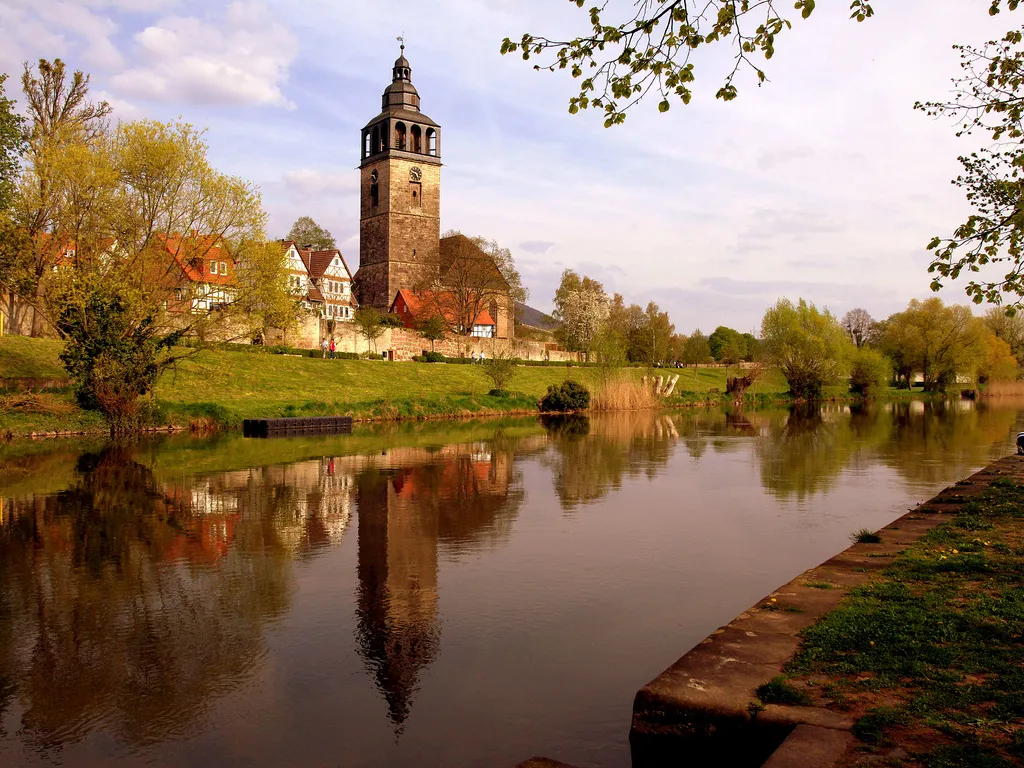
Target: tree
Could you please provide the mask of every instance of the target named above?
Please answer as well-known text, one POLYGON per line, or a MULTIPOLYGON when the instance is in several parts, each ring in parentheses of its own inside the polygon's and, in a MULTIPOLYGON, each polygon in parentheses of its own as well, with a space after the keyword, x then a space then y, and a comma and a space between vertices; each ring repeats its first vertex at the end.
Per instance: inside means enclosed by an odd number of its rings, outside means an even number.
POLYGON ((19 164, 26 147, 25 122, 23 117, 14 111, 15 102, 5 96, 3 87, 8 75, 0 73, 0 215, 6 213, 13 203, 19 172, 19 164))
POLYGON ((624 336, 606 320, 601 326, 593 340, 591 348, 595 355, 601 371, 602 383, 607 384, 610 380, 613 369, 620 368, 627 362, 626 351, 626 341, 624 336))
POLYGON ((554 302, 554 317, 561 322, 555 336, 568 350, 586 353, 588 361, 596 339, 608 316, 609 310, 609 301, 601 283, 586 276, 582 277, 572 270, 567 269, 563 272, 560 285, 556 292, 554 302))
POLYGON ((433 314, 417 320, 415 326, 418 333, 425 339, 431 342, 431 351, 434 351, 434 346, 435 342, 443 339, 449 330, 447 323, 439 315, 433 314))
POLYGON ((709 343, 707 338, 698 328, 687 339, 682 349, 681 361, 688 366, 693 366, 694 370, 694 383, 696 386, 697 380, 697 367, 701 364, 705 363, 712 359, 709 343))
POLYGON ((987 326, 996 336, 1009 344, 1012 354, 1018 361, 1024 359, 1024 314, 1018 313, 1008 314, 1005 310, 998 307, 992 307, 986 313, 983 320, 987 326))
POLYGON ((847 312, 844 316, 841 322, 843 328, 855 345, 859 348, 863 347, 870 339, 875 323, 867 311, 860 308, 854 308, 847 312))
POLYGON ((331 233, 319 225, 310 216, 300 216, 291 227, 286 239, 294 242, 301 248, 310 247, 314 250, 332 250, 337 248, 335 240, 331 233))
MULTIPOLYGON (((289 272, 286 266, 283 249, 278 241, 241 243, 234 256, 237 267, 237 308, 244 317, 252 339, 264 344, 270 329, 276 329, 286 334, 296 326, 303 310, 301 302, 290 290, 288 284, 289 272)), ((328 320, 329 326, 334 320, 328 320)))
POLYGON ((737 337, 730 339, 720 353, 719 362, 725 363, 726 365, 731 366, 738 364, 744 357, 744 353, 741 344, 742 337, 737 334, 737 337))
POLYGON ((795 305, 787 299, 781 299, 766 312, 762 321, 761 336, 766 360, 780 369, 787 380, 792 394, 799 398, 810 400, 820 398, 824 384, 843 378, 847 370, 849 354, 852 346, 840 324, 828 310, 820 310, 802 299, 795 305))
POLYGON ((58 235, 59 225, 55 218, 58 212, 58 194, 76 183, 69 173, 91 143, 105 132, 110 108, 106 101, 95 104, 88 101, 89 76, 77 70, 68 78, 65 63, 58 58, 51 62, 40 58, 35 74, 26 62, 22 78, 30 122, 27 137, 28 166, 23 176, 15 214, 23 231, 22 242, 28 245, 9 266, 5 279, 6 286, 33 304, 32 336, 40 336, 44 329, 44 318, 40 309, 46 292, 46 280, 66 244, 58 235))
POLYGON ((382 324, 382 318, 381 313, 372 306, 366 305, 358 308, 353 315, 353 320, 358 333, 367 341, 368 347, 372 345, 375 353, 376 351, 376 340, 384 333, 385 329, 382 324))
POLYGON ((994 381, 1011 381, 1017 379, 1019 372, 1018 361, 1013 354, 1009 344, 989 331, 982 335, 982 356, 977 372, 977 381, 982 384, 994 381))
POLYGON ((870 396, 875 394, 886 386, 891 378, 892 366, 889 360, 880 352, 874 349, 865 347, 858 347, 851 356, 850 377, 850 392, 864 396, 870 396))
POLYGON ((108 420, 111 437, 121 439, 136 434, 143 425, 140 399, 152 390, 160 374, 177 360, 173 348, 185 333, 184 329, 163 334, 157 321, 157 310, 124 281, 112 281, 93 274, 82 278, 63 281, 54 291, 52 298, 58 310, 52 321, 66 343, 60 354, 61 361, 75 383, 77 398, 83 407, 101 412, 108 420))
POLYGON ((761 341, 751 333, 744 333, 742 336, 744 341, 745 359, 752 362, 759 361, 761 357, 761 341))
POLYGON ((984 47, 954 46, 960 53, 961 77, 954 80, 954 97, 951 101, 919 103, 915 106, 931 115, 953 117, 958 123, 957 136, 981 132, 994 142, 988 147, 959 158, 963 171, 952 183, 965 190, 967 199, 975 210, 949 237, 934 237, 927 247, 934 253, 928 272, 935 274, 931 289, 939 291, 946 279, 955 280, 965 271, 973 274, 965 290, 974 302, 1000 304, 1007 295, 1018 305, 1024 297, 1024 152, 1024 35, 1020 30, 1011 30, 999 41, 989 41, 984 47))
POLYGON ((0 284, 8 287, 9 302, 5 313, 12 322, 16 319, 18 305, 15 293, 10 290, 12 281, 7 278, 17 272, 19 259, 26 246, 10 210, 14 202, 20 168, 20 160, 26 148, 26 140, 24 118, 14 111, 15 102, 4 95, 4 85, 7 75, 0 73, 0 284))
POLYGON ((905 380, 909 388, 912 377, 918 373, 923 376, 925 391, 942 391, 956 383, 958 376, 973 377, 984 355, 984 323, 973 316, 969 308, 961 305, 947 306, 936 296, 925 301, 911 300, 907 309, 888 318, 881 342, 881 350, 890 357, 899 376, 905 380))
POLYGON ((656 303, 651 300, 644 311, 642 328, 637 329, 643 338, 642 346, 647 348, 644 358, 648 363, 663 362, 667 359, 672 336, 676 327, 671 323, 667 312, 662 312, 656 303))
POLYGON ((264 215, 257 190, 245 181, 220 174, 209 165, 203 135, 187 124, 144 121, 119 124, 116 130, 96 133, 89 141, 64 145, 61 156, 50 161, 47 187, 49 228, 42 240, 66 244, 62 258, 46 274, 46 291, 36 315, 47 318, 69 345, 64 361, 78 388, 80 400, 104 413, 115 436, 136 431, 141 413, 138 399, 151 389, 159 375, 177 360, 195 351, 174 346, 186 336, 203 340, 215 332, 222 338, 247 336, 271 316, 274 290, 287 295, 280 245, 264 245, 264 215), (214 293, 210 282, 192 278, 211 254, 233 267, 214 293))
MULTIPOLYGON (((568 70, 572 77, 579 80, 579 92, 569 100, 569 112, 573 114, 592 107, 603 111, 606 128, 624 122, 628 110, 653 90, 659 99, 658 110, 669 111, 673 97, 685 104, 691 102, 694 77, 694 52, 703 46, 719 42, 733 46, 733 63, 715 97, 728 101, 739 95, 735 77, 744 67, 754 72, 760 85, 766 78, 757 57, 772 58, 778 36, 792 25, 778 14, 775 0, 744 1, 728 0, 646 0, 635 4, 598 4, 587 9, 589 33, 565 40, 526 33, 516 40, 505 38, 501 46, 501 54, 521 53, 523 60, 545 57, 535 70, 568 70)), ((851 17, 861 22, 874 14, 868 0, 853 0, 850 6, 851 17)), ((816 0, 795 0, 795 8, 805 20, 815 8, 816 0)), ((1003 0, 992 0, 991 8, 997 13, 1003 0)), ((1012 10, 1017 0, 1006 0, 1012 10)), ((584 0, 572 0, 582 9, 584 0)))
POLYGON ((730 343, 734 344, 734 354, 738 352, 739 357, 742 358, 746 356, 746 345, 742 335, 737 331, 731 328, 723 326, 718 326, 708 339, 712 357, 717 361, 722 362, 722 355, 723 351, 730 343))
POLYGON ((489 358, 485 359, 482 365, 484 373, 494 384, 491 394, 502 396, 507 395, 507 387, 518 373, 518 362, 508 350, 504 351, 495 348, 489 358))
POLYGON ((449 230, 442 235, 442 241, 436 264, 430 265, 429 274, 416 288, 430 296, 429 310, 447 319, 456 333, 471 335, 477 320, 483 313, 504 310, 511 323, 514 316, 514 301, 524 302, 528 295, 515 264, 510 250, 501 246, 495 241, 479 237, 469 237, 455 230, 449 230))

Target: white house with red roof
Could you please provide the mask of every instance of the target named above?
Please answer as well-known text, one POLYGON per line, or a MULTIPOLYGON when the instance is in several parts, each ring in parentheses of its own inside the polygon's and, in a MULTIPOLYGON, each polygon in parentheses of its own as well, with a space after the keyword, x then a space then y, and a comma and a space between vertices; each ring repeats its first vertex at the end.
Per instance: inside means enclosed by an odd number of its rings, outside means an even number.
MULTIPOLYGON (((233 301, 237 267, 222 239, 216 235, 201 235, 194 232, 189 235, 158 235, 163 248, 171 257, 171 268, 164 279, 172 283, 178 300, 187 303, 187 307, 181 307, 193 312, 210 311, 233 301)), ((160 275, 154 275, 154 279, 161 280, 160 275)))
POLYGON ((324 300, 322 313, 324 318, 338 320, 351 320, 357 305, 352 288, 352 275, 340 251, 336 249, 317 251, 310 251, 307 260, 310 279, 319 291, 324 300))
POLYGON ((357 305, 352 289, 352 275, 342 254, 338 249, 316 250, 301 247, 293 241, 282 241, 285 252, 289 286, 295 296, 300 298, 305 308, 326 319, 341 320, 351 320, 357 305))

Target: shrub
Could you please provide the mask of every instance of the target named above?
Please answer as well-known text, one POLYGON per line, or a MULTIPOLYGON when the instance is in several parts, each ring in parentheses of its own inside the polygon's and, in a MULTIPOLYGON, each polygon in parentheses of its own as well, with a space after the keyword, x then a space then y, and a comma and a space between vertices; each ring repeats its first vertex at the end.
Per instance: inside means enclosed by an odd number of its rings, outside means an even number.
POLYGON ((507 386, 515 377, 517 373, 517 362, 515 358, 495 354, 493 357, 485 359, 482 364, 485 375, 492 381, 495 390, 505 391, 507 386))
POLYGON ((507 390, 501 389, 491 389, 488 393, 489 396, 499 398, 506 398, 510 397, 511 393, 507 390))
POLYGON ((865 528, 861 528, 850 536, 851 540, 855 543, 881 543, 881 537, 876 533, 865 528))
POLYGON ((445 362, 445 357, 441 352, 429 351, 422 356, 422 361, 428 363, 440 363, 445 362))
POLYGON ((892 375, 891 365, 886 357, 874 349, 864 347, 853 352, 850 379, 850 391, 854 393, 867 396, 872 395, 886 386, 892 375))
POLYGON ((590 392, 585 386, 576 381, 566 380, 560 386, 549 385, 547 393, 540 402, 540 410, 547 412, 567 412, 585 410, 590 406, 590 392))
POLYGON ((767 704, 780 704, 802 706, 808 706, 813 703, 806 693, 796 688, 783 676, 778 676, 758 687, 755 693, 759 700, 767 704))

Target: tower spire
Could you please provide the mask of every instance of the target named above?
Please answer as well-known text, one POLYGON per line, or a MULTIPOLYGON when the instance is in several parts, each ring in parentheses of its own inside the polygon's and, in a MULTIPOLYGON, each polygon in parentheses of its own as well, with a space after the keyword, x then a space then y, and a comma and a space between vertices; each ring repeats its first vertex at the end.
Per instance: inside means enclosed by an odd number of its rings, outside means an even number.
POLYGON ((393 83, 402 82, 407 82, 411 84, 411 67, 409 62, 404 55, 405 45, 405 39, 404 34, 396 38, 400 43, 400 56, 395 62, 393 73, 393 83))

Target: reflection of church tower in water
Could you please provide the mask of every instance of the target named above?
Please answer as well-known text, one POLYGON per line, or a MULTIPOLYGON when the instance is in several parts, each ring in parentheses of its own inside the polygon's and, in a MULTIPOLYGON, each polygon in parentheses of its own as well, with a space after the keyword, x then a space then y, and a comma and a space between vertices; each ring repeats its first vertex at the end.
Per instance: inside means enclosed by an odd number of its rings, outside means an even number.
POLYGON ((399 730, 410 712, 411 698, 417 687, 419 671, 435 659, 439 646, 438 601, 438 547, 437 516, 419 510, 414 500, 400 499, 400 478, 372 471, 358 476, 356 488, 358 511, 358 638, 361 653, 372 671, 388 705, 389 716, 399 730))
POLYGON ((523 498, 522 488, 514 484, 515 472, 512 453, 462 448, 422 463, 422 455, 403 462, 401 448, 391 453, 392 467, 365 471, 357 475, 354 483, 358 530, 358 565, 357 636, 359 651, 388 705, 389 716, 399 732, 409 715, 421 671, 437 657, 440 649, 438 558, 440 545, 457 552, 505 541, 523 498))

